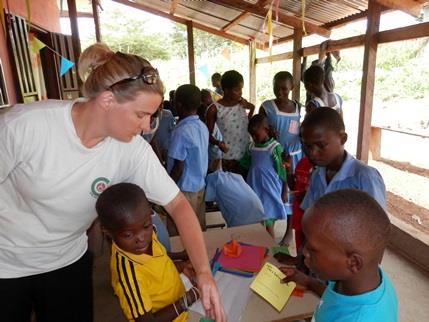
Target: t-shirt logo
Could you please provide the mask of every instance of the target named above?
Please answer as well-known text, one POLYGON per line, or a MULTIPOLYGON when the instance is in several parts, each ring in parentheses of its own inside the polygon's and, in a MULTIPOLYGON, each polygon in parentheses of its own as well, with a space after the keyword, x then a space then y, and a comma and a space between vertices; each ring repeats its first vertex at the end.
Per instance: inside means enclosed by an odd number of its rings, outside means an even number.
POLYGON ((108 186, 110 182, 110 180, 104 177, 98 177, 92 182, 91 187, 91 195, 95 198, 97 198, 108 186))

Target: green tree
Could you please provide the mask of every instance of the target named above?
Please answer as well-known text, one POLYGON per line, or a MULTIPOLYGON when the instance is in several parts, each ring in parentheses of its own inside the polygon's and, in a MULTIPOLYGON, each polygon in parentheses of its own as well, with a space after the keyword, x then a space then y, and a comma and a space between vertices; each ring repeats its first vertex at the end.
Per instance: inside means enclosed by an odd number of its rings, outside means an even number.
MULTIPOLYGON (((194 52, 196 57, 200 57, 204 56, 209 57, 215 57, 220 55, 224 49, 228 47, 232 51, 238 51, 242 49, 242 46, 237 43, 215 35, 196 29, 194 29, 194 52)), ((171 46, 172 53, 178 57, 183 58, 187 57, 187 33, 186 26, 182 25, 176 24, 170 36, 171 46)))
POLYGON ((159 33, 154 33, 148 34, 145 30, 146 21, 142 20, 133 19, 124 15, 118 10, 113 10, 110 14, 101 21, 101 28, 103 31, 103 41, 114 51, 120 51, 128 53, 132 53, 144 57, 149 60, 157 59, 166 60, 170 59, 169 36, 159 33))

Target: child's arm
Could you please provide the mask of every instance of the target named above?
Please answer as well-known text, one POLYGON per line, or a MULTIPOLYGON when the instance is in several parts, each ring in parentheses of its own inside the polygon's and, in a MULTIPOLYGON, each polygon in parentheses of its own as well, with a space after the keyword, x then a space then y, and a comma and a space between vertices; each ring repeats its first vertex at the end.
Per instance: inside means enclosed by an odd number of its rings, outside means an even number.
POLYGON ((308 102, 305 108, 306 110, 306 114, 310 113, 312 111, 318 107, 314 104, 314 103, 310 101, 311 102, 308 102))
POLYGON ((185 261, 189 260, 189 258, 186 251, 184 250, 180 252, 168 252, 167 254, 173 261, 178 260, 185 261))
POLYGON ((248 119, 250 120, 254 113, 255 107, 252 103, 249 103, 246 99, 242 98, 240 100, 240 105, 242 105, 245 109, 249 110, 248 115, 248 119))
POLYGON ((173 167, 170 172, 170 177, 177 183, 180 179, 182 175, 184 167, 184 161, 179 161, 181 160, 174 159, 174 163, 173 167))
POLYGON ((210 105, 207 111, 206 118, 206 124, 208 128, 209 132, 209 142, 210 144, 218 146, 223 153, 227 153, 229 149, 229 147, 222 141, 217 140, 213 135, 214 128, 217 118, 217 112, 216 107, 213 103, 212 105, 210 105))
POLYGON ((194 287, 185 293, 185 295, 177 301, 172 304, 167 306, 160 310, 155 313, 151 311, 146 313, 143 315, 134 320, 137 322, 168 322, 172 321, 178 317, 183 312, 187 311, 188 307, 190 306, 200 298, 198 291, 199 290, 194 287))
POLYGON ((287 276, 281 282, 287 283, 292 281, 312 291, 321 297, 324 292, 326 288, 326 285, 320 282, 320 281, 305 274, 293 267, 280 267, 279 269, 287 276))

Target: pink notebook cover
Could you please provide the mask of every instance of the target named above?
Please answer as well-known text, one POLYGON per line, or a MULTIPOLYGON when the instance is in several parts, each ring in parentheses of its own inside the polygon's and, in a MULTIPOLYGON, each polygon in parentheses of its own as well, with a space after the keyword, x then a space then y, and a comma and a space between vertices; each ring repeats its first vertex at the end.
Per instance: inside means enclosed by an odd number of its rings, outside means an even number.
POLYGON ((244 245, 240 243, 242 250, 241 255, 235 258, 227 257, 222 251, 217 261, 221 266, 221 267, 234 269, 251 272, 258 272, 261 268, 265 257, 266 251, 266 247, 248 245, 244 245))

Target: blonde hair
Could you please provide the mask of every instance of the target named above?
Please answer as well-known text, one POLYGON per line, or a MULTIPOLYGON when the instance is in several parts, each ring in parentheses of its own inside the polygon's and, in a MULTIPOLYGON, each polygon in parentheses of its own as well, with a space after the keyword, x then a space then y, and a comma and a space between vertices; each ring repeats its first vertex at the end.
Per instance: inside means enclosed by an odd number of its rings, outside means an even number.
POLYGON ((163 84, 159 76, 153 84, 147 84, 141 79, 128 82, 109 88, 114 84, 122 80, 139 75, 144 68, 152 68, 151 64, 145 59, 136 55, 120 53, 120 52, 115 53, 106 45, 102 43, 97 43, 90 46, 83 51, 79 59, 78 66, 78 73, 83 82, 82 91, 84 97, 89 98, 94 98, 102 92, 106 90, 112 90, 119 101, 126 101, 133 100, 139 92, 144 91, 153 92, 163 96, 164 90, 163 84))

